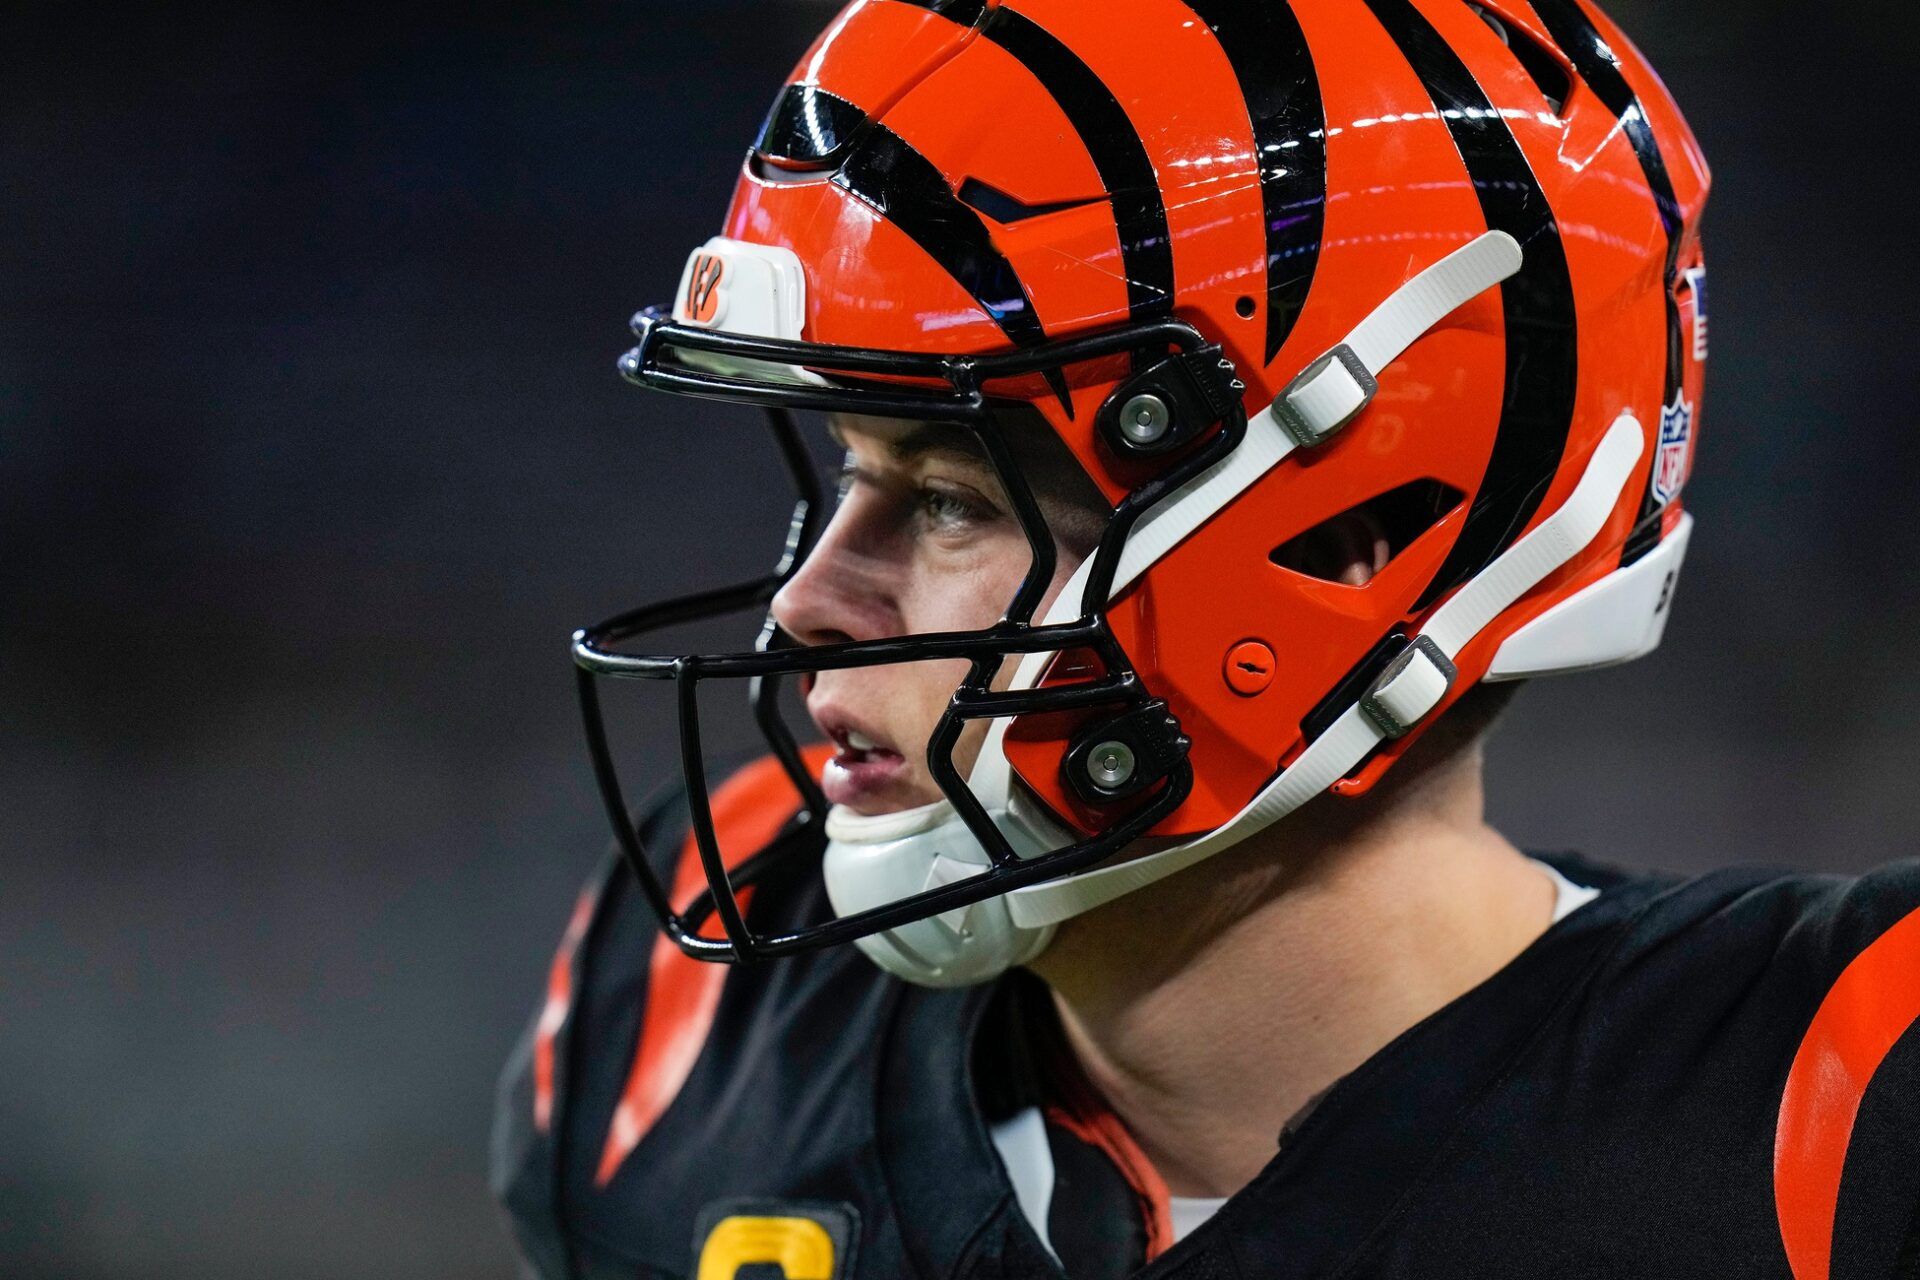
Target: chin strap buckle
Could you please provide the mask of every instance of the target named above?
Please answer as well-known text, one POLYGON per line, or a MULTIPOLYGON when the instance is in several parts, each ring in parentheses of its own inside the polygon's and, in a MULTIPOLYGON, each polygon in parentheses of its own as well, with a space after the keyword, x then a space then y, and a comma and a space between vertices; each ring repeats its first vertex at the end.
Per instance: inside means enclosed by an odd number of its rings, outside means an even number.
POLYGON ((1297 446, 1314 447, 1330 438, 1368 404, 1379 388, 1376 378, 1350 344, 1342 342, 1311 362, 1274 401, 1270 413, 1297 446))
POLYGON ((1365 408, 1378 391, 1377 375, 1421 336, 1466 302, 1517 273, 1524 259, 1518 241, 1503 231, 1488 231, 1408 279, 1356 326, 1346 339, 1311 362, 1278 396, 1268 412, 1295 445, 1311 448, 1327 441, 1365 408))
POLYGON ((1437 642, 1427 634, 1415 637, 1376 678, 1358 703, 1361 711, 1387 739, 1397 739, 1409 733, 1444 700, 1458 674, 1455 664, 1437 642))

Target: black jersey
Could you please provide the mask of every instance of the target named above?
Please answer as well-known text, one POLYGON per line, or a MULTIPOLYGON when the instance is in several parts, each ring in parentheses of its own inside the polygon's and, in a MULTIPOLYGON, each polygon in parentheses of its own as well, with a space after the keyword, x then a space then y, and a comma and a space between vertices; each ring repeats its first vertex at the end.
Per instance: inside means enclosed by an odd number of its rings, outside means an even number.
MULTIPOLYGON (((543 1277, 840 1280, 904 1277, 1106 1280, 1125 1275, 1203 1280, 1328 1277, 1863 1280, 1920 1275, 1920 863, 1900 863, 1854 879, 1731 870, 1692 880, 1617 872, 1574 858, 1552 858, 1569 879, 1602 890, 1489 980, 1410 1029, 1337 1084, 1277 1142, 1273 1161, 1208 1221, 1170 1247, 1123 1129, 1080 1100, 1048 1109, 1060 1189, 1051 1212, 1052 1252, 1021 1210, 988 1134, 991 1120, 1033 1099, 1034 980, 1019 974, 967 991, 920 990, 885 975, 850 947, 735 968, 692 961, 661 940, 648 907, 616 863, 583 898, 553 966, 545 1004, 502 1080, 493 1173, 530 1271, 543 1277)), ((795 802, 764 764, 715 793, 716 820, 751 835, 775 833, 795 802)), ((819 876, 794 872, 759 885, 747 911, 762 925, 818 916, 819 876)), ((671 802, 647 819, 648 846, 681 858, 683 813, 671 802)))

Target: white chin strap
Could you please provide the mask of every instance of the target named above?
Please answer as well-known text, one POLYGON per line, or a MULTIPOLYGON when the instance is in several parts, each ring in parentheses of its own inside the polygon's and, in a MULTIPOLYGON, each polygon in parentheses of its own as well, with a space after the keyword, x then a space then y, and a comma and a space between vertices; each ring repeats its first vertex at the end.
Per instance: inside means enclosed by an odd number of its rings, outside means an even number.
MULTIPOLYGON (((959 986, 982 982, 1038 956, 1050 942, 1057 924, 1193 865, 1274 823, 1350 773, 1379 742, 1405 734, 1445 698, 1454 676, 1453 658, 1498 614, 1591 542, 1610 515, 1644 448, 1643 429, 1624 411, 1596 450, 1579 485, 1564 505, 1458 590, 1372 687, 1242 811, 1207 835, 1156 853, 1033 886, 860 940, 857 945, 886 971, 924 986, 959 986)), ((1296 449, 1325 443, 1371 402, 1378 373, 1456 308, 1517 272, 1523 257, 1514 238, 1491 230, 1433 264, 1397 289, 1339 344, 1306 367, 1266 411, 1251 418, 1241 446, 1142 517, 1128 536, 1109 592, 1115 596, 1296 449)), ((836 807, 828 816, 825 879, 834 908, 842 917, 982 873, 991 862, 951 805, 945 802, 870 818, 836 807)), ((1008 720, 993 721, 968 784, 1017 852, 1026 858, 1062 847, 1069 841, 1012 782, 1003 742, 1008 720)), ((1043 622, 1068 623, 1081 615, 1090 560, 1067 582, 1043 622)), ((1044 652, 1023 657, 1010 687, 1033 688, 1052 655, 1044 652)))

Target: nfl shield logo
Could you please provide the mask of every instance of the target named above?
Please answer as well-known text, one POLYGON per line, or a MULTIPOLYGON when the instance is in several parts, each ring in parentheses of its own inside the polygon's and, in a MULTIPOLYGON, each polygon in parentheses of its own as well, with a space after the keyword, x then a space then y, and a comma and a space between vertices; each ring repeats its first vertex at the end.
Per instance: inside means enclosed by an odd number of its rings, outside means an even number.
POLYGON ((1657 503, 1664 506, 1677 496, 1687 476, 1692 442, 1693 407, 1682 394, 1677 394, 1674 404, 1662 409, 1658 446, 1651 477, 1652 496, 1657 503))

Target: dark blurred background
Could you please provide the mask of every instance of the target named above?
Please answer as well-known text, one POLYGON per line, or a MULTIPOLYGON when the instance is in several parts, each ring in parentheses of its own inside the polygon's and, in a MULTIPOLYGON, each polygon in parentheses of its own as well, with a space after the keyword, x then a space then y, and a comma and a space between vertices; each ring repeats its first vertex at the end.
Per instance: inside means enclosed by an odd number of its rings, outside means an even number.
MULTIPOLYGON (((570 628, 650 595, 763 563, 784 514, 760 437, 701 408, 658 409, 612 374, 630 310, 669 293, 688 249, 716 229, 738 160, 776 86, 831 6, 794 0, 547 6, 157 6, 145 13, 16 1, 0 21, 0 1056, 0 1275, 23 1277, 508 1277, 511 1256, 483 1182, 492 1079, 534 1003, 553 942, 606 837, 576 727, 565 641, 570 628)), ((1701 523, 1666 648, 1636 668, 1535 686, 1521 699, 1494 750, 1494 808, 1518 839, 1684 870, 1754 859, 1846 870, 1909 851, 1920 802, 1917 462, 1907 350, 1915 339, 1909 84, 1920 46, 1905 6, 1616 0, 1613 10, 1663 70, 1717 169, 1710 215, 1713 362, 1701 460, 1688 500, 1701 523)), ((668 742, 641 742, 642 763, 664 764, 668 742)))

